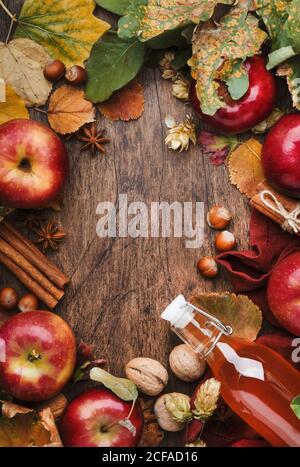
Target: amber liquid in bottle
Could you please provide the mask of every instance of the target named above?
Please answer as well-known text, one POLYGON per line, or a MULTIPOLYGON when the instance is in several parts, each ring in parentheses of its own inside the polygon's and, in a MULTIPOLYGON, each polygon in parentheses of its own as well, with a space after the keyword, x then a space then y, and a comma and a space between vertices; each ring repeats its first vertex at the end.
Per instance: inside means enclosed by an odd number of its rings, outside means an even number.
MULTIPOLYGON (((270 349, 247 340, 223 335, 218 342, 205 358, 215 376, 221 383, 221 393, 223 398, 229 406, 257 432, 272 445, 278 447, 300 447, 300 421, 293 412, 290 406, 291 401, 300 393, 300 375, 298 371, 278 354, 270 349)), ((207 319, 197 312, 193 312, 192 320, 183 327, 177 328, 175 322, 172 327, 173 331, 184 341, 190 345, 203 356, 211 347, 220 332, 209 323, 207 319)))

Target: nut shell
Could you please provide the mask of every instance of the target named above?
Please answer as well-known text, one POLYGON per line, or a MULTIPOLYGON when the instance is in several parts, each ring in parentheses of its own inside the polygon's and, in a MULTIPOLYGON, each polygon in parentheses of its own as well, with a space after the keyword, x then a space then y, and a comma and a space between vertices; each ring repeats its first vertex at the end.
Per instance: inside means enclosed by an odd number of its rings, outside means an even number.
POLYGON ((66 71, 65 77, 68 82, 73 85, 78 86, 82 85, 83 84, 87 81, 87 74, 86 69, 82 67, 77 65, 74 65, 66 71))
POLYGON ((48 62, 45 66, 43 71, 44 75, 44 76, 48 81, 55 82, 59 80, 59 79, 63 77, 66 71, 66 67, 65 67, 64 63, 59 60, 55 60, 48 62))
POLYGON ((219 205, 215 205, 217 206, 212 207, 208 213, 207 216, 207 222, 210 227, 214 229, 220 230, 223 229, 228 225, 232 218, 232 216, 228 209, 222 206, 219 205))
POLYGON ((187 382, 192 382, 198 380, 204 373, 206 369, 206 365, 205 360, 201 359, 187 344, 182 344, 175 347, 171 352, 169 357, 169 361, 172 372, 181 380, 187 382))
POLYGON ((168 382, 168 375, 167 371, 162 364, 155 360, 150 358, 145 358, 139 357, 131 360, 126 366, 125 370, 127 378, 135 383, 138 389, 143 393, 150 396, 155 396, 162 392, 168 382))
POLYGON ((234 236, 232 232, 227 231, 223 231, 218 233, 217 232, 215 239, 215 244, 216 248, 220 251, 228 251, 234 249, 236 246, 236 241, 234 236))
POLYGON ((18 302, 18 295, 14 288, 10 287, 6 287, 0 290, 0 307, 7 311, 9 311, 15 308, 18 302))
POLYGON ((213 278, 217 276, 218 272, 218 267, 216 262, 214 258, 209 256, 205 256, 201 258, 200 258, 197 264, 197 267, 200 273, 205 277, 209 278, 213 278))
MULTIPOLYGON (((163 430, 173 432, 177 432, 183 430, 186 424, 184 423, 177 422, 173 420, 171 415, 166 408, 165 403, 165 399, 168 394, 163 394, 165 395, 160 396, 155 403, 154 408, 154 412, 156 416, 158 424, 163 430)), ((175 396, 179 394, 184 397, 189 401, 191 399, 187 395, 179 393, 169 393, 175 396)))

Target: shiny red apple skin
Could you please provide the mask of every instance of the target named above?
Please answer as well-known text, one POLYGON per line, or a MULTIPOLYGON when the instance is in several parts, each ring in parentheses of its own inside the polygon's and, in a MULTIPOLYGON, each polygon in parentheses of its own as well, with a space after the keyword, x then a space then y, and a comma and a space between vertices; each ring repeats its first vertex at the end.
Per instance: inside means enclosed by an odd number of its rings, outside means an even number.
POLYGON ((119 420, 124 420, 130 413, 132 403, 121 400, 109 390, 102 388, 94 388, 86 391, 74 399, 67 407, 61 419, 59 430, 64 446, 69 447, 133 447, 138 445, 141 436, 143 425, 143 419, 140 407, 137 402, 129 419, 136 429, 135 435, 125 427, 118 424, 119 420), (109 431, 105 432, 107 426, 109 431))
MULTIPOLYGON (((190 87, 189 98, 191 105, 203 121, 219 132, 233 135, 242 133, 247 131, 254 127, 254 126, 268 117, 274 108, 276 99, 276 86, 275 79, 272 73, 267 71, 265 60, 262 56, 257 55, 246 60, 245 65, 249 75, 249 88, 246 94, 240 100, 233 100, 227 92, 224 96, 226 107, 220 109, 212 116, 203 114, 201 110, 199 101, 196 94, 195 81, 193 81, 190 87)), ((222 95, 225 86, 221 84, 219 91, 222 95)))
POLYGON ((31 120, 16 119, 0 125, 0 205, 8 207, 26 209, 31 208, 36 209, 46 207, 57 198, 67 179, 69 168, 68 155, 62 142, 55 133, 42 123, 31 120))
POLYGON ((283 327, 296 336, 300 336, 300 252, 295 252, 280 261, 273 269, 268 283, 267 292, 268 303, 272 312, 283 327))
POLYGON ((56 314, 46 311, 27 311, 15 315, 5 322, 0 329, 0 338, 5 342, 5 361, 0 363, 0 387, 15 398, 26 401, 40 401, 49 399, 59 393, 69 380, 73 373, 76 361, 76 344, 74 335, 67 323, 56 314), (41 356, 37 360, 29 361, 32 355, 41 356))
POLYGON ((275 126, 271 129, 266 138, 263 145, 262 156, 262 165, 266 179, 279 191, 293 197, 300 198, 300 114, 291 114, 283 116, 275 126))

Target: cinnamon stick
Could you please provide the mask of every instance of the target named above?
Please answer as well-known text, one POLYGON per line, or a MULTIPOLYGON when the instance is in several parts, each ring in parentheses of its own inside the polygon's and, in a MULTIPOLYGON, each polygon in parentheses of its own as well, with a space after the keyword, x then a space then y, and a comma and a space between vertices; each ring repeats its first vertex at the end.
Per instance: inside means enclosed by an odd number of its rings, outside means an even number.
POLYGON ((17 251, 8 243, 2 238, 0 238, 0 251, 4 254, 25 272, 30 276, 43 288, 55 298, 55 299, 60 300, 64 294, 64 292, 51 283, 41 272, 17 251))
POLYGON ((35 267, 46 275, 51 282, 61 289, 63 289, 69 281, 69 278, 63 273, 44 255, 32 243, 10 224, 7 220, 3 220, 0 224, 0 237, 1 237, 21 254, 35 267))
POLYGON ((22 269, 13 261, 0 250, 0 261, 30 290, 46 305, 51 309, 52 309, 57 305, 58 301, 57 299, 53 297, 50 293, 45 290, 26 272, 22 269))

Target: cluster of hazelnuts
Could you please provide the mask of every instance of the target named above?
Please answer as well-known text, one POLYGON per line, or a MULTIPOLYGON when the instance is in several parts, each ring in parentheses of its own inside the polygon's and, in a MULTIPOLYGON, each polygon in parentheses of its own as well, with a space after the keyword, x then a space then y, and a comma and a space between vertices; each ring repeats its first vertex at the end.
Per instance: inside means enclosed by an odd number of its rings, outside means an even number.
POLYGON ((22 312, 28 311, 37 310, 39 304, 38 299, 35 295, 31 294, 26 294, 20 298, 19 298, 18 294, 14 288, 10 287, 5 287, 0 290, 0 309, 7 311, 11 311, 17 308, 22 312))
POLYGON ((75 65, 67 69, 62 61, 58 60, 54 60, 47 63, 44 68, 43 72, 45 77, 48 81, 55 82, 59 80, 64 76, 69 84, 76 86, 82 85, 86 82, 87 78, 87 73, 85 69, 81 66, 75 65))
MULTIPOLYGON (((215 237, 215 246, 217 250, 222 252, 227 251, 234 249, 236 245, 236 241, 233 233, 227 230, 224 230, 230 222, 232 218, 231 214, 228 209, 222 206, 218 205, 210 209, 207 215, 207 222, 210 227, 216 230, 220 230, 215 237)), ((214 258, 210 256, 205 256, 200 258, 197 264, 197 267, 200 273, 205 277, 209 278, 213 278, 217 276, 218 272, 218 267, 216 262, 214 258)))

